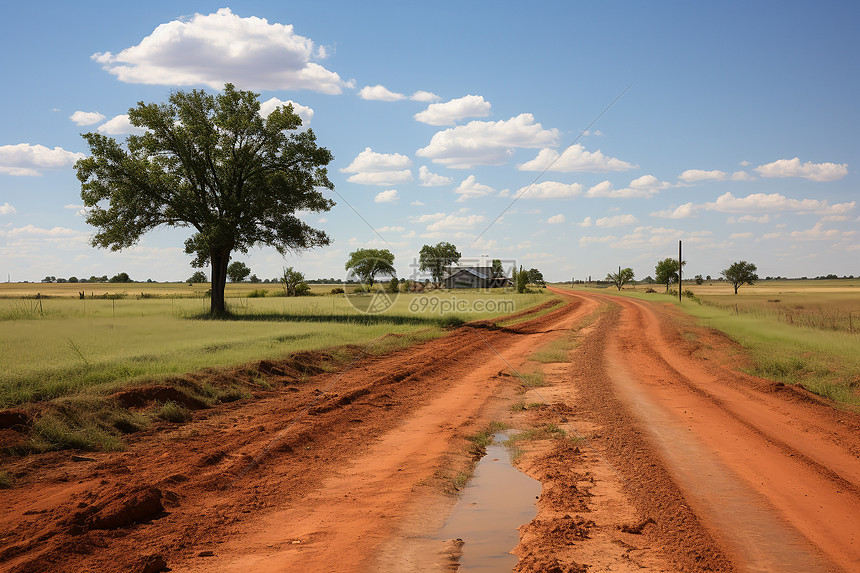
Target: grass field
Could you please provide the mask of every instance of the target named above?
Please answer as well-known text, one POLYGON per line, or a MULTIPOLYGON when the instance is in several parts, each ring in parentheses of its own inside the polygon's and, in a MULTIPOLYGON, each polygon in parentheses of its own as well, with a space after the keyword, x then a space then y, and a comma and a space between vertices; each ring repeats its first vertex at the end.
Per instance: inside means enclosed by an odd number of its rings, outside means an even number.
MULTIPOLYGON (((742 286, 736 296, 732 287, 725 283, 683 284, 683 292, 690 291, 695 297, 685 296, 679 306, 686 312, 698 318, 702 324, 721 330, 749 350, 756 364, 751 373, 767 378, 793 384, 800 383, 810 391, 846 404, 860 407, 860 279, 838 279, 834 280, 775 280, 761 282, 753 286, 742 286)), ((623 290, 621 294, 651 301, 679 304, 676 289, 674 297, 662 294, 665 288, 659 285, 638 285, 623 290), (650 294, 643 292, 650 286, 659 292, 650 294)), ((619 294, 613 286, 604 292, 619 294)))
MULTIPOLYGON (((211 367, 222 367, 267 358, 280 358, 294 351, 319 349, 348 344, 366 345, 387 334, 404 335, 419 339, 437 336, 449 322, 479 319, 521 310, 548 299, 546 294, 517 295, 460 291, 453 293, 400 294, 391 307, 379 314, 359 313, 345 296, 276 297, 247 298, 247 294, 261 285, 228 285, 227 301, 233 320, 207 320, 200 318, 208 309, 209 301, 203 295, 208 285, 89 285, 95 296, 127 292, 128 299, 77 298, 81 286, 62 284, 25 285, 0 285, 0 361, 4 366, 0 388, 0 408, 75 393, 84 389, 103 394, 129 383, 148 381, 211 367), (13 298, 34 296, 38 292, 41 298, 13 298)), ((332 286, 318 287, 318 291, 329 292, 332 286)), ((270 292, 281 290, 275 285, 270 292)))
MULTIPOLYGON (((34 415, 28 444, 12 449, 25 452, 67 448, 122 449, 122 435, 142 429, 157 420, 178 421, 188 418, 188 412, 174 402, 157 403, 144 411, 128 411, 107 397, 114 392, 137 386, 167 384, 208 405, 251 395, 247 387, 204 374, 188 379, 187 373, 213 372, 258 361, 284 359, 299 351, 331 350, 336 363, 349 359, 348 345, 373 354, 441 335, 447 326, 518 312, 553 298, 544 292, 519 295, 507 292, 456 291, 452 292, 400 293, 384 311, 371 314, 359 311, 374 300, 370 295, 351 297, 329 294, 336 285, 311 285, 315 296, 284 298, 278 285, 229 284, 226 295, 230 319, 210 320, 206 314, 209 308, 208 284, 35 284, 0 284, 0 410, 13 407, 34 415)), ((257 381, 265 390, 266 381, 257 381)))

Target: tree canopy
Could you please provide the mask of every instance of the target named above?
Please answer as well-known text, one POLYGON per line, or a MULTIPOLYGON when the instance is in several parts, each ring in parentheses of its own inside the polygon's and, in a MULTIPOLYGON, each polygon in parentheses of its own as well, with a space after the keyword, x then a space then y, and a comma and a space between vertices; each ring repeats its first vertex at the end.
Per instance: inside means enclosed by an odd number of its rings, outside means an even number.
POLYGON ((433 246, 424 244, 419 253, 419 270, 430 272, 433 282, 436 286, 440 285, 444 277, 446 267, 456 263, 462 257, 453 244, 446 242, 441 242, 433 246))
POLYGON ((361 280, 362 283, 372 287, 376 275, 381 274, 391 276, 396 276, 396 270, 393 265, 394 259, 393 253, 386 249, 359 249, 349 254, 349 259, 345 265, 345 269, 353 271, 361 280))
POLYGON ((634 272, 632 268, 624 268, 615 273, 608 273, 606 279, 607 280, 614 283, 618 290, 620 291, 624 284, 631 282, 634 278, 634 272))
POLYGON ((209 282, 206 275, 203 271, 195 271, 187 281, 189 283, 202 283, 209 282))
MULTIPOLYGON (((679 281, 679 268, 678 259, 668 258, 658 262, 655 268, 655 282, 662 284, 666 284, 666 289, 668 292, 669 284, 679 281)), ((681 266, 685 265, 687 261, 682 261, 681 266)))
POLYGON ((86 221, 97 228, 92 245, 117 251, 135 245, 144 234, 160 226, 193 228, 193 233, 185 243, 185 251, 194 256, 192 266, 200 267, 211 262, 212 274, 211 313, 225 312, 224 290, 231 251, 246 252, 255 245, 273 246, 280 254, 330 244, 328 234, 307 225, 296 216, 296 211, 327 212, 335 203, 324 197, 318 188, 333 188, 325 168, 332 160, 332 153, 317 145, 313 130, 297 131, 302 121, 289 104, 276 109, 262 118, 258 93, 237 90, 228 83, 220 94, 212 95, 200 90, 174 92, 166 103, 140 103, 128 113, 131 124, 147 130, 143 135, 130 135, 123 146, 114 139, 94 132, 83 135, 90 149, 90 156, 75 163, 84 203, 89 209, 86 221))
POLYGON ((753 285, 759 278, 756 273, 757 269, 756 265, 752 263, 744 261, 740 261, 734 263, 727 268, 721 271, 721 275, 726 278, 727 281, 731 283, 734 288, 734 293, 737 294, 739 287, 744 284, 753 285))
POLYGON ((527 271, 528 273, 528 281, 530 284, 534 284, 542 286, 546 285, 542 272, 535 268, 532 268, 527 271))
POLYGON ((227 274, 230 281, 236 283, 241 282, 251 274, 251 270, 245 263, 238 261, 234 261, 227 266, 227 274))

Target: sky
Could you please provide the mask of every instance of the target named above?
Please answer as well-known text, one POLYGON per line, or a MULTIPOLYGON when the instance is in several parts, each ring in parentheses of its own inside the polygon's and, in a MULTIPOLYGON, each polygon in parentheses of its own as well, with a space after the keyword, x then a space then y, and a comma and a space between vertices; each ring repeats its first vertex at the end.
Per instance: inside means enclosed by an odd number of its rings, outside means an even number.
POLYGON ((5 2, 0 10, 0 70, 5 89, 0 90, 0 281, 40 281, 44 276, 87 277, 127 272, 133 280, 182 281, 194 272, 183 246, 188 229, 159 229, 144 236, 136 246, 120 252, 93 248, 73 164, 89 151, 81 135, 94 130, 122 140, 134 130, 125 114, 139 102, 163 102, 176 90, 204 89, 215 93, 228 82, 260 94, 263 113, 289 101, 335 159, 328 167, 335 191, 323 190, 337 205, 328 212, 301 214, 303 221, 330 234, 331 245, 282 257, 268 246, 233 255, 261 278, 274 278, 290 265, 311 278, 345 277, 348 253, 360 248, 390 249, 400 277, 411 277, 422 245, 453 242, 465 258, 487 256, 542 271, 546 280, 597 279, 620 267, 632 267, 638 280, 654 274, 656 261, 676 256, 682 240, 687 275, 717 276, 734 261, 752 261, 764 276, 860 275, 860 104, 860 4, 852 1, 635 2, 512 1, 434 2, 246 1, 242 3, 158 0, 138 3, 89 1, 5 2))

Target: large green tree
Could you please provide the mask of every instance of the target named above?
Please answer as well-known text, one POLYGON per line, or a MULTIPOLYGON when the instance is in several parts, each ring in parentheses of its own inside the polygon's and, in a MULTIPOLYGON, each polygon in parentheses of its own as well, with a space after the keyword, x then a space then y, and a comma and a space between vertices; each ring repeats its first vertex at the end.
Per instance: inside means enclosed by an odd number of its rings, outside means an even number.
POLYGON ((394 255, 387 249, 359 249, 349 254, 349 259, 345 265, 345 269, 353 271, 361 280, 362 283, 372 287, 376 275, 379 274, 390 276, 396 276, 396 270, 393 265, 394 259, 394 255))
POLYGON ((419 252, 419 270, 424 271, 429 271, 434 283, 437 287, 441 285, 445 272, 445 268, 459 261, 462 255, 457 250, 455 245, 447 242, 440 242, 434 246, 428 245, 424 245, 419 252))
POLYGON ((94 132, 82 135, 90 147, 90 156, 75 163, 83 201, 89 209, 86 222, 98 228, 92 245, 117 251, 135 245, 144 233, 161 226, 190 227, 195 231, 185 243, 186 252, 194 256, 193 267, 211 264, 211 313, 216 314, 226 312, 224 296, 228 262, 233 251, 247 252, 253 246, 268 245, 283 253, 330 244, 326 233, 308 226, 296 216, 296 211, 326 212, 335 204, 320 193, 320 188, 334 189, 325 168, 332 160, 332 153, 317 145, 313 130, 298 131, 302 121, 289 105, 278 108, 264 118, 260 114, 259 94, 237 90, 229 83, 220 94, 212 95, 200 90, 174 92, 166 103, 140 103, 129 111, 130 123, 147 131, 142 135, 130 135, 123 146, 112 138, 94 132))
POLYGON ((752 263, 744 261, 740 261, 734 263, 727 268, 721 271, 721 275, 726 278, 727 281, 731 283, 734 288, 734 293, 737 294, 739 287, 744 284, 753 285, 759 278, 756 273, 757 269, 756 265, 752 263))
MULTIPOLYGON (((658 262, 655 268, 655 282, 662 284, 666 284, 666 290, 668 291, 669 285, 673 282, 678 282, 679 278, 679 268, 678 259, 668 258, 658 262)), ((681 266, 685 265, 687 261, 682 261, 681 266)))

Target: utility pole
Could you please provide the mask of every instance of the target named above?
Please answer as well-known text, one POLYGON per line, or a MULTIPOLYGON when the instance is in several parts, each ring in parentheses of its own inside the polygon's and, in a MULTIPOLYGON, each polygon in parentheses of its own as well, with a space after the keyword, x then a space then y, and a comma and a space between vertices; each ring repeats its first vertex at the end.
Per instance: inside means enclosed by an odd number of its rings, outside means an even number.
POLYGON ((683 241, 679 240, 679 296, 679 304, 682 303, 682 242, 683 241))

